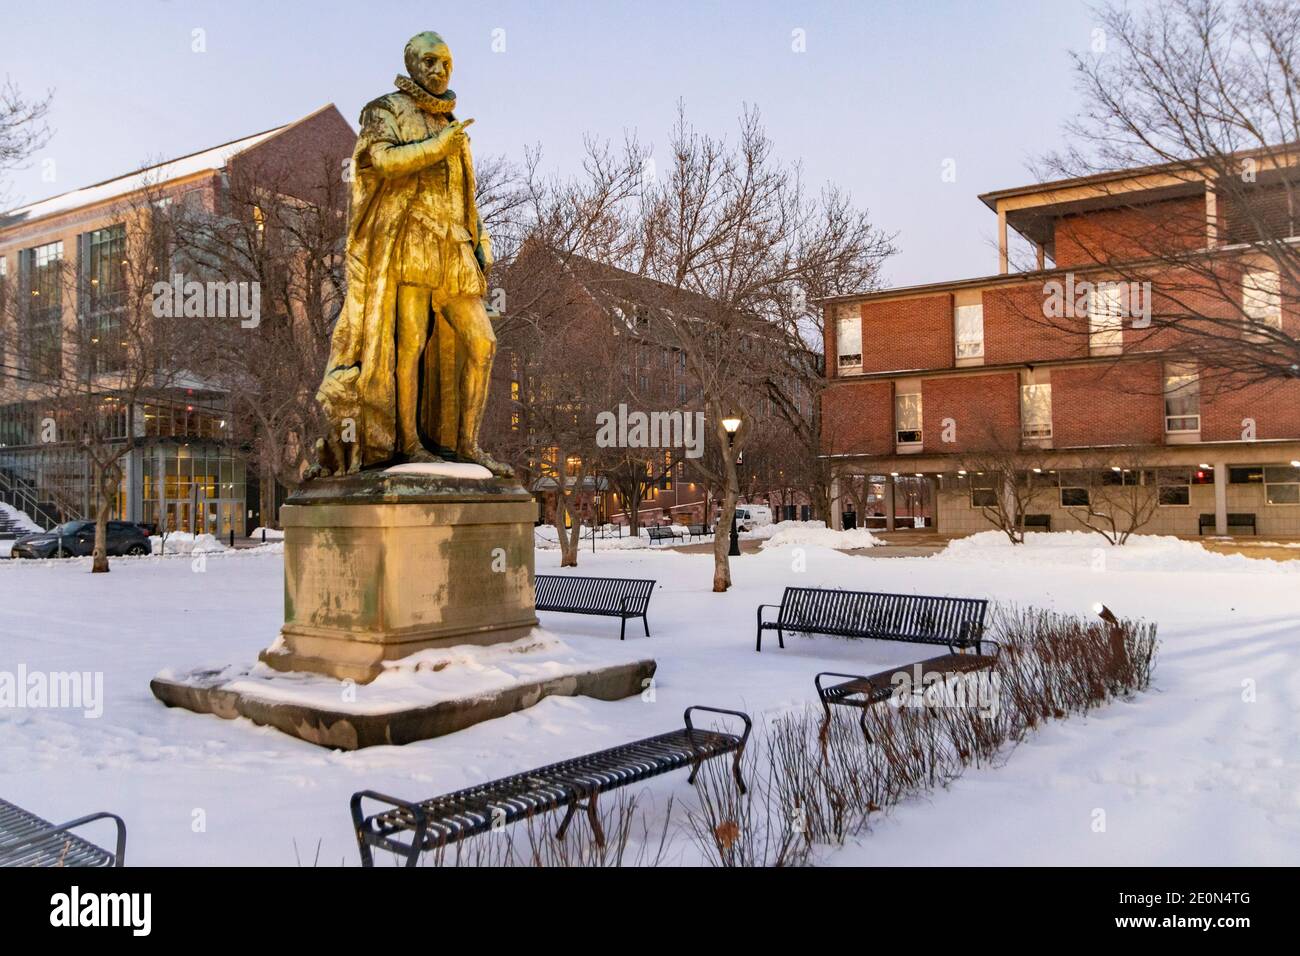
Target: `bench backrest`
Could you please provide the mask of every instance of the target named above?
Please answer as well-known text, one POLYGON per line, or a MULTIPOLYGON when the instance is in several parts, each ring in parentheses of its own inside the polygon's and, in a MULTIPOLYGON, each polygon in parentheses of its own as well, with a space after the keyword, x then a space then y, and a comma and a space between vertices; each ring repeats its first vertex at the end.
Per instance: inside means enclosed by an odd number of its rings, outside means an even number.
POLYGON ((657 526, 648 527, 648 533, 651 538, 666 537, 672 537, 676 536, 676 532, 671 527, 657 526))
POLYGON ((637 579, 560 575, 535 575, 535 607, 540 610, 578 609, 582 610, 619 612, 626 608, 627 612, 638 615, 644 613, 656 582, 652 579, 637 579))
POLYGON ((787 587, 782 600, 779 622, 783 630, 816 632, 841 636, 863 636, 934 643, 971 644, 978 640, 982 633, 987 601, 983 599, 912 595, 787 587))

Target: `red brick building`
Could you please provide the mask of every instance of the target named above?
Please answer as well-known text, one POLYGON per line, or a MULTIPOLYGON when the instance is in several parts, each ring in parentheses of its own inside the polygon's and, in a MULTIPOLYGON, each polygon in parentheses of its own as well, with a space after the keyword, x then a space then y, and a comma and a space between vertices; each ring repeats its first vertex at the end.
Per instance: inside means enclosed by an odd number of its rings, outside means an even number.
MULTIPOLYGON (((931 484, 937 530, 961 532, 989 529, 988 503, 1007 490, 981 486, 971 463, 994 454, 1013 455, 1035 474, 1040 490, 1028 512, 1055 530, 1078 530, 1090 502, 1089 486, 1151 484, 1156 509, 1142 531, 1193 535, 1245 531, 1247 514, 1260 535, 1300 536, 1300 379, 1283 377, 1227 386, 1193 361, 1174 324, 1156 334, 1143 332, 1135 312, 1121 318, 1097 290, 1059 320, 1044 321, 1052 295, 1069 303, 1073 283, 1089 279, 1095 290, 1124 264, 1150 257, 1157 243, 1178 244, 1205 261, 1225 264, 1228 305, 1244 315, 1241 336, 1255 320, 1300 338, 1294 289, 1242 240, 1243 227, 1216 197, 1213 183, 1146 169, 997 191, 979 197, 998 216, 1000 272, 994 275, 825 300, 827 385, 822 406, 822 453, 835 461, 839 474, 882 476, 887 503, 897 477, 921 477, 931 484), (1018 273, 1009 269, 1008 230, 1018 233, 1036 253, 1036 267, 1018 273)), ((1158 280, 1144 292, 1157 317, 1169 304, 1158 280)), ((839 525, 846 499, 840 495, 832 518, 839 525)), ((1300 234, 1290 220, 1284 236, 1300 234)))

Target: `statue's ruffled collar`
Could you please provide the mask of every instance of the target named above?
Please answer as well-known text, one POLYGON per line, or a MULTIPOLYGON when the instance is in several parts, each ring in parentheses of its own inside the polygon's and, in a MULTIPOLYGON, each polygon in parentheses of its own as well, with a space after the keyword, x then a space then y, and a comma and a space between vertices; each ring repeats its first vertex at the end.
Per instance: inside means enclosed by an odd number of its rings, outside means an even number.
POLYGON ((413 98, 421 109, 434 114, 449 114, 454 110, 456 102, 455 92, 449 90, 440 95, 430 93, 408 77, 400 75, 395 78, 394 83, 399 90, 413 98))

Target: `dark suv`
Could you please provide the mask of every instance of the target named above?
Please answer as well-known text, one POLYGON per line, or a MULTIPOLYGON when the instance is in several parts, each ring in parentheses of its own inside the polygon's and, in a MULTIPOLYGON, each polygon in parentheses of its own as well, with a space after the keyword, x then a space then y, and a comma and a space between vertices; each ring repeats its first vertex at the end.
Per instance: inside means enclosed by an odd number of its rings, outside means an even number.
MULTIPOLYGON (((11 554, 15 558, 42 558, 91 555, 94 551, 95 525, 94 521, 80 520, 66 522, 49 531, 23 536, 14 543, 11 554)), ((109 555, 149 555, 152 549, 149 538, 137 524, 121 521, 109 521, 107 527, 107 549, 109 555)))

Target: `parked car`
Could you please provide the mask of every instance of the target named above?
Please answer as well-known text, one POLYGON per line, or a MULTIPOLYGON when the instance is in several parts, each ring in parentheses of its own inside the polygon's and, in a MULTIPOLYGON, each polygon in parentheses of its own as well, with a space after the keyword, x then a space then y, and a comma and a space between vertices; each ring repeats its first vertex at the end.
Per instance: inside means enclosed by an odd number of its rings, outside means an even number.
MULTIPOLYGON (((39 558, 84 556, 93 554, 95 539, 95 522, 86 520, 66 522, 49 531, 26 535, 16 540, 11 553, 12 558, 39 558)), ((149 538, 137 524, 123 521, 109 521, 107 528, 107 549, 109 555, 148 555, 152 550, 149 538)))

